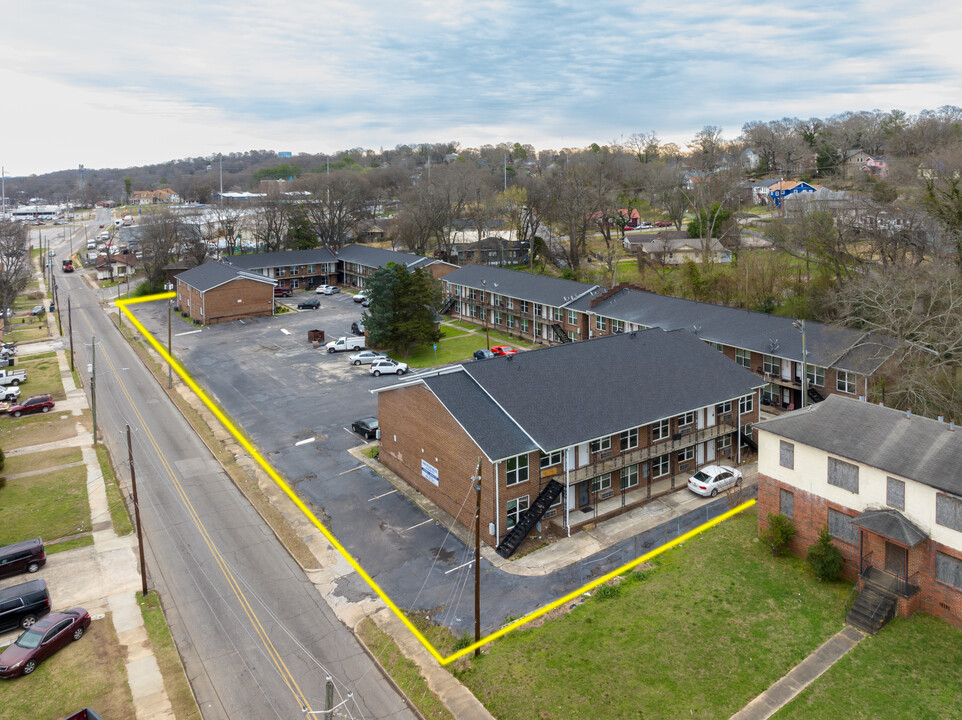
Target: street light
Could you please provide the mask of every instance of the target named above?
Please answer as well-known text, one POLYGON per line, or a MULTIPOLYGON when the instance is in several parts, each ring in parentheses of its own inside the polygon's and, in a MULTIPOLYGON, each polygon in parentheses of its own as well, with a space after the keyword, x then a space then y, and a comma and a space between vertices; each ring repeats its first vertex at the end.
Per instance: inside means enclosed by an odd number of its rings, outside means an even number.
POLYGON ((802 378, 801 407, 804 408, 806 404, 808 380, 807 377, 807 351, 805 320, 799 320, 793 321, 792 325, 801 332, 802 338, 802 378))

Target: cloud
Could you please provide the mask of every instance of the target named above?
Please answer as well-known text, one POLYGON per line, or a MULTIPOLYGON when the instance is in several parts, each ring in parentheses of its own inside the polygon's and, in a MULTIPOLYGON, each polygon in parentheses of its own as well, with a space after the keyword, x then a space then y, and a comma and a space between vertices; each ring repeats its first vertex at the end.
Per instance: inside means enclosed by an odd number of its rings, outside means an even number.
POLYGON ((7 97, 28 98, 29 116, 11 121, 27 141, 9 160, 20 169, 68 167, 78 155, 89 165, 142 163, 156 158, 255 148, 319 151, 358 146, 389 146, 406 141, 459 140, 467 145, 506 140, 555 145, 600 142, 642 130, 657 130, 662 137, 690 134, 705 124, 719 125, 733 138, 745 122, 789 115, 816 116, 877 107, 917 111, 955 101, 962 78, 962 61, 952 53, 962 22, 954 5, 941 0, 911 7, 886 0, 815 6, 770 6, 723 0, 689 2, 672 6, 653 2, 479 1, 357 2, 292 0, 281 4, 259 0, 241 3, 169 1, 158 6, 103 0, 96 9, 68 2, 20 3, 7 13, 0 31, 0 54, 7 97), (64 128, 64 99, 69 97, 70 128, 64 128), (57 136, 73 139, 68 148, 57 136))

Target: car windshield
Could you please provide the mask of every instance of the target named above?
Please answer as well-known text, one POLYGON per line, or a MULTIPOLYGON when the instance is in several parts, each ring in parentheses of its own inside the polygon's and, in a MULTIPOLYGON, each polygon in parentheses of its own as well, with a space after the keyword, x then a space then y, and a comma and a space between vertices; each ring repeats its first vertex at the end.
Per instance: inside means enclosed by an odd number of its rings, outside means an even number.
POLYGON ((708 482, 712 480, 712 477, 708 475, 702 471, 698 471, 693 477, 692 479, 701 482, 708 482))
POLYGON ((27 649, 32 649, 38 647, 43 637, 43 632, 32 628, 22 634, 17 640, 15 644, 20 647, 27 649))

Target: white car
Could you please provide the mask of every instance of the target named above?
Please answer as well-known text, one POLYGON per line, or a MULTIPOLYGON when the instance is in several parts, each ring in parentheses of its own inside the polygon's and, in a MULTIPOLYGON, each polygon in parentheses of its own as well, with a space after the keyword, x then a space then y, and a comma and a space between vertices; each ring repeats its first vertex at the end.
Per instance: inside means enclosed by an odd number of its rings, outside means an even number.
POLYGON ((351 363, 356 366, 363 364, 371 364, 377 360, 388 359, 386 353, 381 353, 369 350, 365 350, 349 356, 351 363))
POLYGON ((317 295, 318 294, 332 295, 341 292, 337 286, 327 285, 319 285, 315 291, 317 295))
POLYGON ((404 375, 408 370, 408 364, 395 361, 388 358, 383 358, 373 362, 370 369, 370 373, 375 376, 379 376, 382 374, 391 374, 404 375))
POLYGON ((368 299, 366 295, 362 291, 353 296, 353 301, 356 303, 362 303, 368 299))
POLYGON ((21 390, 18 386, 4 387, 0 386, 0 401, 5 402, 15 402, 20 396, 21 390))
POLYGON ((733 467, 717 465, 709 465, 696 472, 688 481, 688 489, 699 495, 714 497, 721 491, 727 490, 731 487, 740 485, 742 478, 742 473, 733 467))

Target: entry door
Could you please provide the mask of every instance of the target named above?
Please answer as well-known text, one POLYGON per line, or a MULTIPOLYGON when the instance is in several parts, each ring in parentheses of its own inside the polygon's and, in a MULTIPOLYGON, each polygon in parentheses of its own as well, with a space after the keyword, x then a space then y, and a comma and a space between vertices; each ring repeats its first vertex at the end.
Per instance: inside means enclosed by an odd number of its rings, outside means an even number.
POLYGON ((899 578, 905 578, 907 567, 907 549, 886 541, 885 548, 885 570, 899 578))
POLYGON ((578 507, 584 507, 590 504, 590 479, 589 481, 585 481, 578 484, 578 507))

